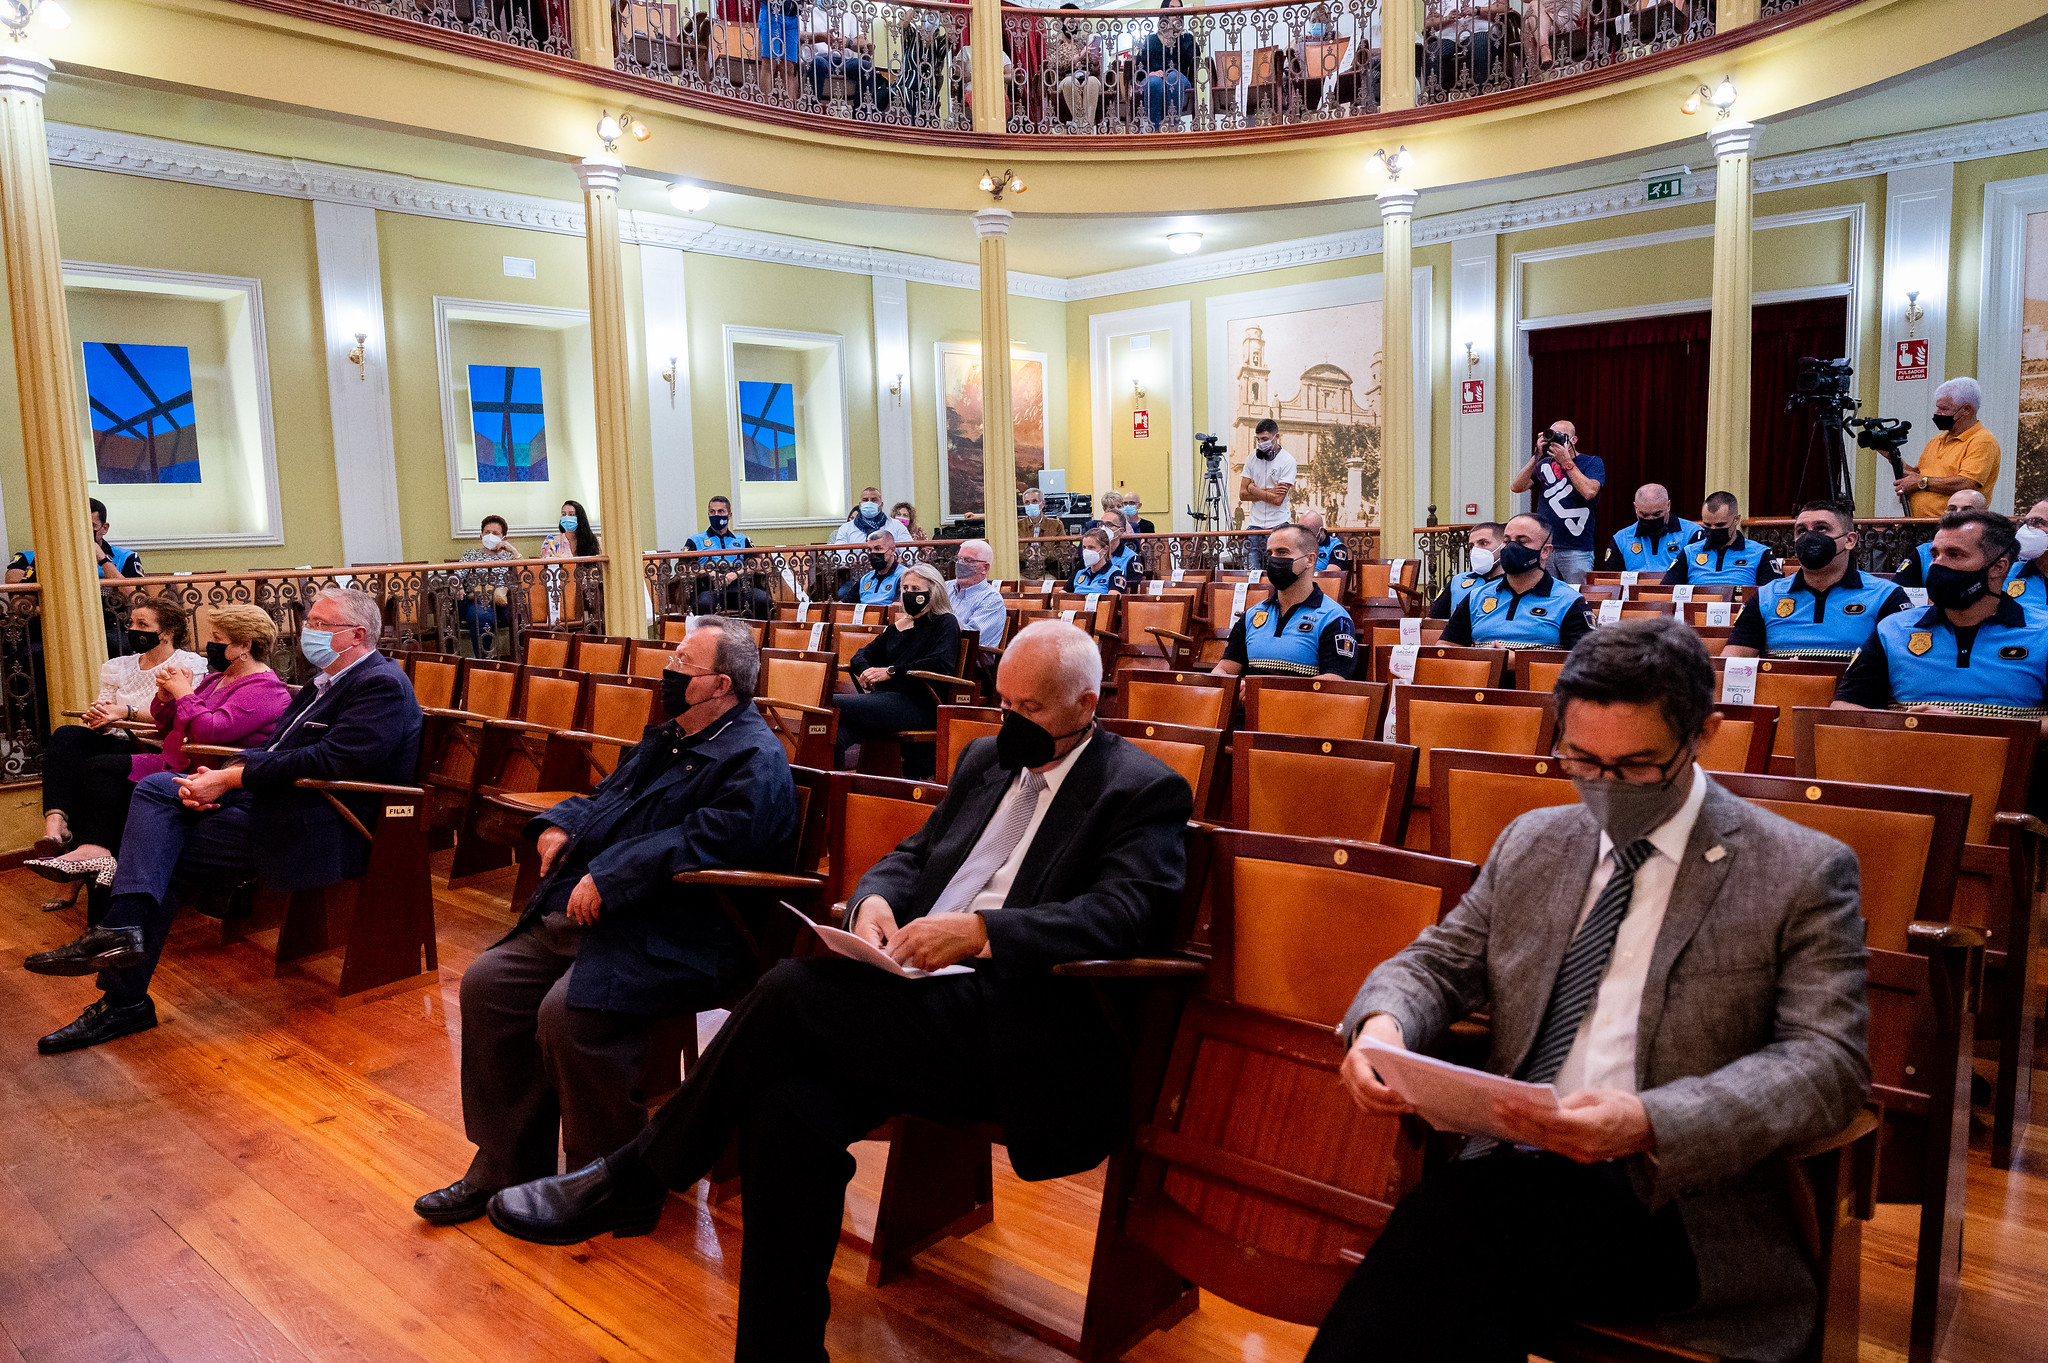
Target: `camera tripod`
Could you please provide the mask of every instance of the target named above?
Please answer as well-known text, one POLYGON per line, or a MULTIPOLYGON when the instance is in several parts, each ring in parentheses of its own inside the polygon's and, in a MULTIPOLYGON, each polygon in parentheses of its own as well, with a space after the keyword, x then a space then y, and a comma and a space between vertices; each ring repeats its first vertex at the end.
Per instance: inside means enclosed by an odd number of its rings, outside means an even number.
POLYGON ((1854 398, 1810 397, 1794 394, 1790 405, 1805 407, 1809 417, 1807 438, 1794 489, 1793 504, 1798 505, 1811 500, 1850 501, 1853 497, 1845 418, 1859 406, 1854 398), (1819 490, 1809 492, 1809 481, 1817 471, 1821 482, 1819 490), (1817 455, 1822 467, 1814 469, 1817 455))

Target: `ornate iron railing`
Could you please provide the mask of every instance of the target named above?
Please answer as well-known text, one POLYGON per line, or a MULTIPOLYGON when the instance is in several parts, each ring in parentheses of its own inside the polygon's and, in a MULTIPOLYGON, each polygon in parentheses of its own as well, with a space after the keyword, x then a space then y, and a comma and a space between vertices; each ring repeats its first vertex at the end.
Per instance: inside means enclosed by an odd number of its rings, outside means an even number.
POLYGON ((917 0, 614 0, 616 69, 726 98, 827 118, 910 128, 967 130, 971 127, 967 94, 968 11, 965 5, 922 3, 917 0))
POLYGON ((1424 0, 1416 57, 1419 103, 1426 105, 1458 101, 1597 70, 1714 36, 1714 0, 1424 0))
POLYGON ((1309 123, 1378 112, 1380 0, 1264 0, 1260 3, 1185 8, 1113 10, 1003 9, 1003 42, 1010 85, 1007 127, 1013 132, 1066 136, 1213 130, 1309 123))
POLYGON ((333 0, 349 8, 404 19, 501 44, 567 57, 574 53, 567 0, 333 0))

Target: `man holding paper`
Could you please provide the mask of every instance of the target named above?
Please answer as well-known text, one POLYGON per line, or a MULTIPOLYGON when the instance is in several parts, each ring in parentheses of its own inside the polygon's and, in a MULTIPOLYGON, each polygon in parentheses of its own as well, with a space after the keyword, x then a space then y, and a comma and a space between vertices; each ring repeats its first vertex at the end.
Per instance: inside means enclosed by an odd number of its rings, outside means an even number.
POLYGON ((1490 1012, 1489 1074, 1555 1090, 1490 1098, 1484 1124, 1501 1138, 1475 1141, 1401 1201, 1322 1327, 1309 1360, 1521 1360, 1542 1328, 1570 1319, 1655 1322, 1667 1339, 1691 1348, 1768 1363, 1797 1357, 1816 1317, 1816 1290, 1772 1155, 1842 1128, 1862 1105, 1870 1080, 1858 862, 1849 848, 1728 794, 1695 763, 1714 730, 1712 665, 1696 635, 1676 620, 1628 620, 1595 632, 1573 652, 1557 681, 1558 757, 1582 802, 1526 813, 1502 833, 1471 891, 1440 923, 1369 975, 1344 1021, 1344 1081, 1367 1113, 1390 1117, 1431 1096, 1392 1066, 1377 1074, 1367 1042, 1424 1049, 1477 1009, 1490 1012))
POLYGON ((846 926, 902 964, 930 972, 965 963, 969 972, 909 979, 839 955, 790 960, 768 973, 735 1011, 646 1133, 612 1156, 573 1173, 502 1192, 490 1206, 493 1224, 522 1240, 571 1244, 608 1230, 643 1234, 658 1221, 666 1192, 700 1180, 738 1133, 744 1222, 736 1358, 774 1363, 820 1360, 830 1304, 827 1286, 854 1161, 847 1148, 894 1114, 1001 1122, 1012 1166, 1027 1180, 1060 1177, 1094 1167, 1120 1142, 1129 1116, 1129 1054, 1087 982, 1053 975, 1061 963, 1157 953, 1170 947, 1186 872, 1184 838, 1193 797, 1186 781, 1150 755, 1094 724, 1102 662, 1094 639, 1068 623, 1043 620, 1018 632, 997 672, 1004 713, 1001 735, 968 744, 943 799, 924 825, 864 875, 850 898, 846 926))
POLYGON ((1801 566, 1795 576, 1774 578, 1759 589, 1756 600, 1745 605, 1724 650, 1724 658, 1751 658, 1763 656, 1821 661, 1847 661, 1866 645, 1880 620, 1911 606, 1904 591, 1888 580, 1861 575, 1852 562, 1858 541, 1852 505, 1816 500, 1801 507, 1794 524, 1794 552, 1801 566))

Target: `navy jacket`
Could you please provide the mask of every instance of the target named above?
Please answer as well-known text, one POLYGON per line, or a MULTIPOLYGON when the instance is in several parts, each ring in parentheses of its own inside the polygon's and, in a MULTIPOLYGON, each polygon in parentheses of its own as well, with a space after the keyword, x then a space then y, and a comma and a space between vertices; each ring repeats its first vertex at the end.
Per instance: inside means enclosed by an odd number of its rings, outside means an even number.
POLYGON ((795 788, 781 741, 749 703, 693 737, 682 735, 673 722, 652 728, 590 796, 566 800, 533 822, 562 828, 573 838, 527 908, 516 933, 548 911, 564 908, 575 885, 587 873, 594 880, 603 904, 596 922, 583 930, 567 992, 572 1006, 666 1016, 706 1006, 725 985, 744 978, 753 961, 713 898, 672 882, 678 872, 708 869, 789 870, 797 833, 795 788), (660 769, 637 790, 649 769, 660 769))

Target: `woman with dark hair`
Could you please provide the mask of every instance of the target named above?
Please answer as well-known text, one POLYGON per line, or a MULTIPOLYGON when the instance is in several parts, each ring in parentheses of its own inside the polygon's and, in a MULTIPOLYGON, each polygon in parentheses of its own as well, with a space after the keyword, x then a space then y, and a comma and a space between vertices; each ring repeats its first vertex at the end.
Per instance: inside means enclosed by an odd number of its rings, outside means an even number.
MULTIPOLYGON (((1156 32, 1145 39, 1140 59, 1148 123, 1152 131, 1178 130, 1181 116, 1193 113, 1198 45, 1196 38, 1185 30, 1185 22, 1181 17, 1162 14, 1156 32)), ((1161 0, 1161 11, 1183 8, 1184 0, 1161 0)))
POLYGON ((559 534, 549 534, 543 541, 542 556, 553 558, 599 556, 602 550, 590 516, 580 502, 569 500, 563 502, 560 509, 559 534))

